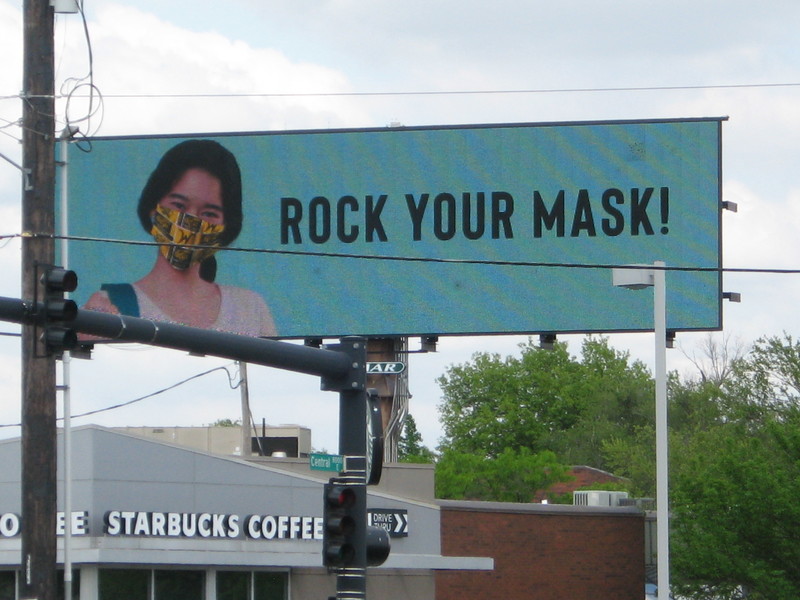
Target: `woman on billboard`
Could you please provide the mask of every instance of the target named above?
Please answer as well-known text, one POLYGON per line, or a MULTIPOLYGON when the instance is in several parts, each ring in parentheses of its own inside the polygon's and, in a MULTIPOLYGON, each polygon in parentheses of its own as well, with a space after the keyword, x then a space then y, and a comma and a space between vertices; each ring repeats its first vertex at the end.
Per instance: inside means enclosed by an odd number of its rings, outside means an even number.
POLYGON ((234 241, 240 233, 243 219, 241 174, 237 161, 231 152, 215 141, 198 139, 181 142, 166 152, 149 178, 141 194, 138 205, 138 219, 159 245, 155 262, 150 272, 134 283, 106 284, 89 298, 84 308, 253 336, 271 337, 277 334, 272 316, 262 297, 251 290, 215 283, 217 269, 216 252, 234 241))

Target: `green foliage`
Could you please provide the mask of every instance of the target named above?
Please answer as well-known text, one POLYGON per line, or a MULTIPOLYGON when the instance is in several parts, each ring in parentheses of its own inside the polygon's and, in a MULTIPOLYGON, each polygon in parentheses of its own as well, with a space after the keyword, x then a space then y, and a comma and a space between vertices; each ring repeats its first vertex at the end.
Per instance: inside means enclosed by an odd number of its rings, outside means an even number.
POLYGON ((571 419, 574 411, 570 401, 575 395, 562 388, 576 385, 577 378, 566 373, 572 367, 565 346, 558 344, 552 352, 539 352, 532 350, 521 358, 511 357, 502 360, 497 354, 476 354, 470 364, 450 367, 439 382, 444 392, 445 402, 439 406, 445 438, 444 448, 468 454, 476 453, 495 458, 507 447, 525 447, 537 451, 542 450, 541 441, 556 424, 571 419))
POLYGON ((615 491, 630 492, 630 486, 628 483, 619 481, 609 481, 607 482, 597 483, 577 488, 576 491, 580 491, 584 490, 589 491, 615 491))
POLYGON ((563 431, 553 431, 545 445, 554 451, 568 464, 585 464, 609 471, 610 466, 603 451, 604 441, 613 438, 628 438, 643 427, 648 427, 654 420, 654 386, 650 375, 643 363, 636 361, 631 363, 629 353, 617 351, 609 347, 607 338, 587 337, 583 343, 578 368, 582 384, 579 390, 582 397, 576 404, 580 409, 574 424, 563 431))
POLYGON ((694 598, 745 598, 759 600, 788 600, 800 597, 800 547, 796 542, 800 534, 800 512, 796 500, 800 491, 800 412, 797 407, 800 366, 800 346, 789 336, 758 339, 749 355, 738 358, 732 366, 729 376, 719 384, 717 399, 718 416, 704 429, 698 427, 690 434, 685 431, 680 444, 673 444, 671 455, 673 473, 671 491, 674 528, 671 557, 679 589, 694 598))
POLYGON ((240 419, 232 420, 228 418, 219 419, 211 424, 212 427, 238 427, 242 424, 240 419))
POLYGON ((535 454, 525 448, 517 450, 507 448, 494 457, 487 457, 472 453, 465 453, 449 450, 442 455, 436 466, 436 496, 440 498, 476 500, 488 500, 514 502, 530 502, 536 491, 569 478, 568 469, 559 463, 553 453, 546 451, 535 454))
POLYGON ((583 342, 581 360, 570 357, 565 343, 556 343, 554 350, 540 350, 531 340, 520 346, 521 356, 502 359, 498 354, 481 353, 474 355, 472 362, 450 367, 439 380, 445 397, 439 408, 444 432, 443 448, 495 457, 507 447, 528 448, 534 452, 551 449, 565 463, 590 465, 599 468, 607 467, 602 451, 603 441, 617 435, 628 435, 636 428, 652 422, 653 385, 647 369, 639 362, 630 363, 628 354, 609 348, 607 338, 589 337, 583 342))
MULTIPOLYGON (((671 553, 672 580, 682 597, 713 600, 793 600, 800 597, 800 429, 800 343, 787 334, 758 339, 748 353, 707 342, 705 349, 710 365, 694 361, 699 375, 683 379, 673 372, 669 377, 671 553)), ((552 351, 539 350, 531 342, 521 345, 521 356, 502 358, 496 354, 477 353, 470 363, 451 367, 439 380, 442 390, 443 453, 436 467, 437 493, 439 497, 530 502, 532 494, 564 476, 567 464, 587 464, 630 479, 629 493, 642 497, 655 497, 654 387, 646 367, 609 347, 606 338, 587 337, 582 346, 580 358, 571 357, 562 342, 552 351)))
POLYGON ((643 497, 655 497, 655 433, 653 424, 640 427, 626 436, 615 436, 602 441, 602 451, 607 464, 610 471, 619 476, 627 478, 630 482, 629 492, 634 496, 643 497))
POLYGON ((800 597, 800 511, 796 501, 800 492, 800 419, 793 414, 788 420, 771 422, 755 435, 740 424, 732 424, 696 435, 690 447, 678 448, 674 459, 681 459, 682 467, 675 475, 672 495, 675 532, 673 538, 672 563, 684 590, 694 592, 699 588, 730 594, 746 589, 750 599, 788 600, 800 597))
POLYGON ((435 459, 435 453, 422 444, 422 437, 418 430, 413 415, 409 414, 406 417, 398 444, 398 461, 410 463, 433 463, 435 459))

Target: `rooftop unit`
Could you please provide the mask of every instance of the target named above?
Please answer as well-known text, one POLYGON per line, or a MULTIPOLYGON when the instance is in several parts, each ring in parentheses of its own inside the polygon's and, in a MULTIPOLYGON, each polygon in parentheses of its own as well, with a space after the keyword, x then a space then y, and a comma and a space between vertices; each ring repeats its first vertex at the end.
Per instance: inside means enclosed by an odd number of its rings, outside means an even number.
POLYGON ((577 506, 594 506, 613 507, 620 506, 620 501, 628 498, 628 493, 619 491, 583 490, 579 491, 575 491, 573 497, 573 504, 577 506))
POLYGON ((307 457, 311 450, 311 431, 306 427, 295 425, 282 425, 280 426, 264 426, 249 440, 249 444, 245 446, 247 452, 242 452, 243 434, 241 426, 225 427, 119 427, 113 429, 142 437, 160 440, 217 454, 244 456, 260 456, 307 457))

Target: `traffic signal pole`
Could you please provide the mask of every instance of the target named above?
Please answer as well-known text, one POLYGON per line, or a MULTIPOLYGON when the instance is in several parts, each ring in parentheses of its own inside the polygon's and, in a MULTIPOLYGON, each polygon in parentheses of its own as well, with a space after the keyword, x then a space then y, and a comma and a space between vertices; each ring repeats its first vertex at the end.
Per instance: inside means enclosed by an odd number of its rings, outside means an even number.
MULTIPOLYGON (((20 588, 20 599, 55 600, 56 584, 56 375, 55 358, 44 352, 32 322, 23 322, 21 347, 22 379, 21 449, 22 453, 21 494, 23 519, 21 531, 22 558, 20 588)), ((54 14, 48 0, 24 0, 24 25, 22 161, 23 173, 22 214, 22 294, 24 298, 41 297, 42 284, 36 278, 37 266, 53 264, 54 258, 55 139, 54 60, 54 14)))
POLYGON ((345 380, 333 381, 322 379, 323 389, 336 390, 340 392, 339 439, 339 452, 344 458, 344 467, 337 477, 332 478, 324 488, 323 539, 323 565, 336 575, 336 596, 332 600, 366 600, 366 579, 367 567, 381 565, 390 554, 390 543, 386 530, 367 524, 367 485, 378 483, 383 459, 382 423, 376 390, 366 389, 366 369, 355 365, 366 365, 367 351, 365 338, 343 338, 341 345, 329 347, 348 356, 353 369, 345 380))
MULTIPOLYGON (((368 411, 366 381, 366 338, 345 338, 337 348, 349 357, 353 364, 363 364, 364 368, 352 373, 350 386, 337 386, 334 382, 322 381, 325 389, 338 389, 340 393, 339 416, 339 453, 345 457, 345 466, 339 477, 332 478, 325 492, 332 487, 347 491, 352 499, 345 511, 352 522, 352 531, 343 536, 345 544, 353 554, 342 561, 335 562, 328 567, 336 573, 336 600, 362 600, 366 598, 366 577, 367 557, 366 540, 367 518, 367 425, 368 411)), ((328 565, 328 547, 329 532, 325 531, 323 545, 323 562, 328 565)), ((324 528, 330 526, 326 521, 324 528)), ((331 501, 326 497, 325 502, 331 501)))
MULTIPOLYGON (((382 460, 382 452, 370 452, 369 446, 374 436, 383 436, 375 430, 375 410, 366 387, 366 338, 343 337, 340 344, 319 348, 180 325, 164 322, 75 308, 69 311, 60 311, 54 316, 53 306, 58 303, 56 298, 42 294, 44 301, 19 299, 0 297, 0 320, 20 323, 31 330, 28 343, 39 337, 32 332, 40 331, 44 339, 69 340, 69 335, 50 336, 51 329, 63 334, 65 329, 123 342, 132 342, 237 360, 321 377, 321 388, 325 391, 338 391, 340 395, 339 428, 339 451, 345 458, 345 469, 330 483, 346 487, 351 499, 347 513, 353 525, 347 542, 353 553, 341 564, 328 565, 337 575, 337 600, 362 600, 366 598, 366 567, 381 564, 389 554, 389 540, 384 531, 367 525, 367 484, 380 470, 376 462, 382 460), (70 313, 65 323, 64 312, 70 313)), ((24 521, 48 519, 54 529, 47 542, 53 545, 52 555, 42 552, 40 570, 55 579, 55 472, 52 483, 53 506, 52 520, 49 513, 24 513, 24 521)), ((73 273, 57 268, 50 268, 45 281, 70 280, 65 276, 73 273)), ((58 349, 51 343, 46 355, 51 361, 58 349)), ((20 598, 44 599, 46 591, 20 598)), ((55 464, 55 444, 46 458, 55 464)), ((28 584, 44 591, 45 583, 28 584)), ((45 522, 37 523, 38 528, 44 530, 45 522)), ((54 440, 55 414, 52 415, 54 440)), ((34 471, 40 468, 38 464, 31 467, 34 471)), ((68 289, 72 286, 55 286, 68 289)))

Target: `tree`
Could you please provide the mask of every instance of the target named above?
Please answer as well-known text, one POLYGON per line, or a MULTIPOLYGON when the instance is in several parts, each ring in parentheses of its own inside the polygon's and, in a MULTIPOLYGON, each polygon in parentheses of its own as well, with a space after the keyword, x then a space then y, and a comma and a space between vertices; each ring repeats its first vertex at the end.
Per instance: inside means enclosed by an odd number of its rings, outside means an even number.
POLYGON ((541 350, 531 340, 520 345, 521 356, 502 358, 498 354, 476 353, 470 363, 450 367, 439 380, 444 396, 439 408, 444 432, 443 449, 473 453, 491 458, 497 456, 507 448, 526 448, 535 453, 545 450, 553 451, 559 459, 568 464, 585 464, 599 468, 607 467, 602 450, 603 441, 615 436, 629 436, 638 428, 652 422, 652 380, 645 366, 639 362, 630 363, 628 354, 610 348, 606 337, 589 337, 583 342, 580 360, 569 356, 565 343, 557 343, 553 350, 541 350))
POLYGON ((800 597, 800 548, 795 544, 800 534, 800 512, 796 500, 800 491, 800 373, 800 346, 788 334, 778 337, 760 338, 749 353, 733 360, 725 378, 710 386, 708 380, 689 382, 680 391, 707 405, 689 415, 685 410, 684 419, 671 434, 681 442, 672 444, 671 461, 672 561, 677 589, 691 598, 769 600, 787 600, 800 597))
POLYGON ((584 399, 576 403, 580 410, 574 424, 566 430, 553 432, 547 441, 546 446, 556 452, 562 460, 569 464, 586 464, 601 469, 612 470, 603 448, 606 440, 615 439, 624 440, 640 436, 642 431, 650 428, 654 420, 654 385, 652 377, 644 364, 640 361, 631 362, 629 353, 616 350, 609 346, 607 338, 588 336, 582 343, 578 375, 582 381, 581 393, 584 399))
POLYGON ((770 423, 756 434, 741 424, 730 424, 696 435, 690 447, 680 448, 675 457, 683 466, 675 473, 672 497, 674 531, 671 556, 680 589, 696 598, 747 598, 753 600, 788 600, 800 597, 800 511, 797 502, 800 485, 800 417, 796 411, 790 418, 770 423))
POLYGON ((227 418, 223 418, 217 420, 210 425, 212 427, 237 427, 241 425, 241 419, 234 420, 227 418))
POLYGON ((547 451, 534 454, 526 448, 516 450, 509 448, 504 450, 494 457, 490 457, 450 450, 442 455, 436 466, 436 494, 438 498, 500 501, 515 502, 531 502, 536 491, 544 489, 556 482, 569 479, 568 469, 558 461, 554 453, 547 451))
POLYGON ((418 430, 414 419, 411 414, 407 414, 403 426, 400 438, 398 442, 398 462, 423 463, 430 463, 434 461, 435 455, 432 451, 422 444, 422 436, 418 430))
POLYGON ((565 344, 559 342, 552 351, 540 351, 530 342, 522 347, 522 357, 509 357, 502 359, 499 354, 479 353, 474 355, 471 363, 449 367, 445 375, 438 380, 444 394, 444 402, 439 406, 444 434, 443 447, 457 451, 495 457, 509 447, 518 448, 524 447, 536 452, 542 449, 542 441, 551 430, 568 428, 575 420, 575 399, 579 396, 569 388, 578 387, 577 368, 567 353, 565 344))
POLYGON ((728 336, 718 343, 710 333, 701 344, 699 358, 693 351, 691 354, 682 350, 683 354, 690 360, 697 370, 701 381, 720 385, 727 380, 732 373, 733 365, 740 361, 746 354, 744 346, 740 341, 732 341, 728 336))
MULTIPOLYGON (((674 585, 682 597, 713 600, 786 600, 800 598, 800 505, 796 500, 800 495, 800 342, 787 335, 758 339, 747 354, 738 347, 722 349, 709 340, 703 350, 709 363, 696 360, 697 376, 684 378, 673 372, 669 376, 671 558, 674 585)), ((475 354, 471 363, 450 368, 440 381, 445 397, 440 407, 444 430, 443 453, 437 465, 437 493, 444 497, 528 501, 531 487, 543 487, 560 474, 559 465, 580 463, 603 468, 629 478, 636 495, 654 496, 655 446, 652 377, 641 364, 610 348, 605 338, 588 337, 582 346, 580 359, 570 357, 562 343, 552 352, 541 351, 530 342, 521 346, 521 356, 502 359, 498 354, 475 354)))
POLYGON ((630 361, 629 354, 609 348, 607 338, 589 336, 583 341, 580 359, 570 356, 565 343, 557 343, 552 350, 542 350, 530 340, 520 345, 521 355, 502 358, 498 354, 476 353, 470 363, 450 367, 439 380, 444 396, 440 407, 444 436, 436 472, 437 494, 441 497, 530 502, 536 491, 545 489, 554 482, 567 480, 567 465, 583 464, 602 469, 609 467, 603 445, 609 440, 628 440, 649 426, 652 434, 653 408, 653 382, 643 363, 630 361))

